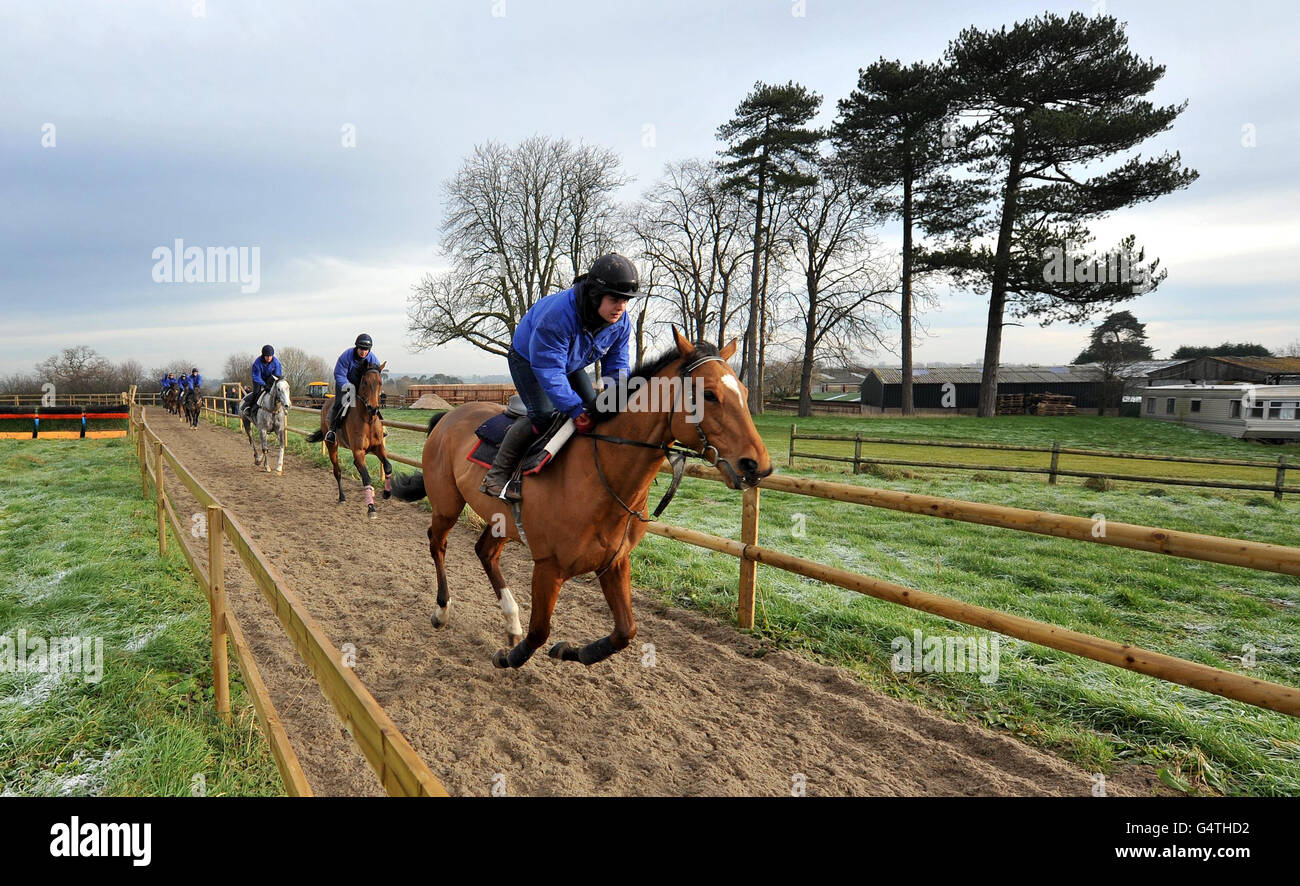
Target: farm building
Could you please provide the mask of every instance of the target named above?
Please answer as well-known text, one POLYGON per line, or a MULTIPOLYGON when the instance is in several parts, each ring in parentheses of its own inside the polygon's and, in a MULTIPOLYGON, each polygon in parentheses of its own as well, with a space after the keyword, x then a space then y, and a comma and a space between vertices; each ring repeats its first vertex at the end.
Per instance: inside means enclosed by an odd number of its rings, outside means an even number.
POLYGON ((1243 383, 1230 385, 1181 385, 1148 387, 1143 390, 1142 418, 1170 421, 1239 438, 1275 441, 1300 441, 1300 384, 1280 385, 1256 385, 1243 383))
POLYGON ((1237 383, 1248 383, 1258 385, 1277 385, 1300 384, 1300 357, 1201 357, 1196 359, 1175 362, 1149 372, 1147 375, 1153 385, 1217 385, 1237 383))
MULTIPOLYGON (((1053 394, 1073 397, 1075 405, 1080 411, 1098 406, 1101 392, 1101 376, 1093 366, 1085 365, 1064 367, 1006 366, 999 368, 998 394, 1053 394)), ((981 376, 981 367, 932 367, 914 369, 914 403, 918 413, 973 414, 977 411, 981 376), (945 392, 955 394, 955 406, 945 406, 945 392)), ((861 407, 864 414, 882 414, 901 409, 902 372, 898 368, 877 367, 869 369, 861 385, 861 407)))

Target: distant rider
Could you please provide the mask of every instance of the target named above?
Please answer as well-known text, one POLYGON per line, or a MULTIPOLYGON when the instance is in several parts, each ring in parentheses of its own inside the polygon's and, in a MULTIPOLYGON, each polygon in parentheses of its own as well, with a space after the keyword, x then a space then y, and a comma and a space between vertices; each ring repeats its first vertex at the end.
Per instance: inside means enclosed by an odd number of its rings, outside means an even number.
POLYGON ((336 443, 336 433, 341 426, 347 410, 342 406, 344 398, 344 392, 350 385, 355 397, 362 375, 372 367, 378 369, 381 363, 371 350, 373 342, 370 335, 363 333, 355 338, 354 346, 345 351, 339 356, 334 369, 336 388, 332 410, 330 427, 324 439, 331 444, 336 443))
POLYGON ((257 401, 263 392, 283 376, 283 369, 272 346, 268 344, 263 346, 261 354, 254 362, 251 369, 252 389, 245 397, 241 405, 241 409, 251 422, 255 419, 257 407, 257 401))

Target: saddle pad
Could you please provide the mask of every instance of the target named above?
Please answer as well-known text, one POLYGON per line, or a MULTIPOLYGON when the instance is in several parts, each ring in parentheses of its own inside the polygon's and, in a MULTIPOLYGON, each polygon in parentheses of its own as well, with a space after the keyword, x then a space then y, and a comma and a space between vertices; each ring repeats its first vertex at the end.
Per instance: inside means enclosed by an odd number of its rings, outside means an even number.
MULTIPOLYGON (((543 434, 536 438, 522 459, 523 475, 537 474, 566 443, 573 433, 572 421, 566 418, 553 422, 543 434)), ((505 435, 516 419, 507 413, 501 413, 486 421, 475 430, 479 440, 466 458, 477 464, 490 468, 498 452, 505 435)))

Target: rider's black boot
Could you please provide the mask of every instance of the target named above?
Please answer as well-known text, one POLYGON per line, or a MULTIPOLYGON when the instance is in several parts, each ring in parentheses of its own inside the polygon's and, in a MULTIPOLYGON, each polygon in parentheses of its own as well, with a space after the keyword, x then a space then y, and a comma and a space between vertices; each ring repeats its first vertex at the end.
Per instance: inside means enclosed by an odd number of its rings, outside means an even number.
MULTIPOLYGON (((480 491, 492 497, 501 497, 514 472, 519 461, 526 451, 534 436, 531 420, 526 416, 520 416, 514 423, 505 435, 493 464, 485 476, 480 487, 480 491)), ((518 501, 521 497, 514 488, 510 488, 504 496, 507 501, 518 501)))

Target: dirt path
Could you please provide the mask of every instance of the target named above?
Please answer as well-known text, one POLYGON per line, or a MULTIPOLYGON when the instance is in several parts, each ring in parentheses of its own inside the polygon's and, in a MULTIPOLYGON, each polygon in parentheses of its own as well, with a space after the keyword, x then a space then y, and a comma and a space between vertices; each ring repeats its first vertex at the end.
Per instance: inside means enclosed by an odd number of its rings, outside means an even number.
MULTIPOLYGON (((501 781, 510 795, 789 795, 796 775, 803 775, 808 795, 1088 795, 1090 776, 1057 758, 986 730, 949 721, 864 687, 848 671, 816 664, 780 651, 752 658, 757 641, 724 624, 662 605, 633 590, 640 632, 632 648, 591 669, 537 655, 520 671, 496 671, 489 657, 504 641, 503 618, 472 549, 476 532, 460 526, 450 536, 447 563, 452 589, 450 625, 435 631, 429 624, 436 587, 426 541, 427 507, 380 500, 378 519, 368 522, 358 485, 344 486, 350 501, 338 505, 330 473, 287 453, 283 478, 255 469, 244 437, 207 423, 188 431, 172 416, 150 409, 150 425, 204 485, 237 515, 337 645, 356 644, 357 673, 452 795, 487 795, 501 781), (654 667, 644 666, 644 644, 654 644, 654 667)), ((379 794, 378 783, 293 649, 257 588, 240 566, 228 566, 230 602, 246 632, 312 786, 318 794, 379 794)), ((612 622, 598 586, 589 579, 566 584, 556 609, 551 640, 587 640, 608 634, 612 622)), ((510 545, 501 564, 527 620, 530 563, 521 546, 510 545)), ((171 483, 182 521, 199 509, 178 481, 171 483)))

